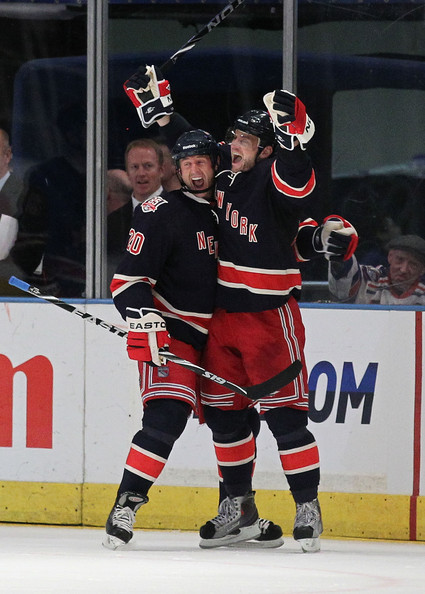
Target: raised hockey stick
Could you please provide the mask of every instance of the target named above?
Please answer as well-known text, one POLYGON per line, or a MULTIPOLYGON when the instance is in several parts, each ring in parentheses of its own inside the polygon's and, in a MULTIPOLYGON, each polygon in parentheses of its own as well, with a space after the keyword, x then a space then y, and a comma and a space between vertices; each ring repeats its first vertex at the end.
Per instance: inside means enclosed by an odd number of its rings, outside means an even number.
POLYGON ((240 5, 245 1, 243 0, 231 0, 224 8, 193 36, 172 55, 164 64, 160 66, 161 71, 164 71, 174 64, 181 55, 191 50, 195 45, 197 43, 212 30, 219 25, 240 5))
MULTIPOLYGON (((247 387, 242 387, 216 375, 199 366, 192 363, 166 350, 160 350, 160 355, 166 359, 188 369, 201 376, 213 381, 253 400, 258 400, 280 389, 294 380, 301 371, 302 365, 300 361, 296 360, 288 367, 273 377, 259 384, 247 387)), ((49 302, 65 310, 78 316, 86 321, 101 327, 121 337, 126 337, 128 332, 101 319, 79 309, 75 306, 60 299, 54 296, 47 295, 43 295, 38 287, 29 284, 13 276, 9 280, 9 284, 36 297, 49 302)))

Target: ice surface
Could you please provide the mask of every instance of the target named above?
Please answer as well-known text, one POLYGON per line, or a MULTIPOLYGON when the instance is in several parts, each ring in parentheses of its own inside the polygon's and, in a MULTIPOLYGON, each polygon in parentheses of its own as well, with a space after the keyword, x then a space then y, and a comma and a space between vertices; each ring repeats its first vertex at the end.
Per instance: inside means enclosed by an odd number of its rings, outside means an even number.
POLYGON ((40 593, 159 594, 296 594, 300 593, 321 594, 337 593, 398 594, 425 593, 425 543, 322 539, 322 551, 315 554, 303 554, 298 544, 292 538, 286 537, 283 547, 276 549, 261 549, 254 547, 201 550, 198 545, 198 534, 193 532, 136 530, 133 540, 125 549, 112 551, 102 547, 103 529, 0 524, 0 593, 7 594, 18 592, 32 594, 40 593))

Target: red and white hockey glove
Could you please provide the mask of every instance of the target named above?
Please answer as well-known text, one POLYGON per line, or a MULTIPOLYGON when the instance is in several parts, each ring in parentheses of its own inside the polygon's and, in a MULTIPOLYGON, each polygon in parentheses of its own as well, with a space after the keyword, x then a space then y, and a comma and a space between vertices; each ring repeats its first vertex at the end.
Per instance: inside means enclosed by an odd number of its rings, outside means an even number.
POLYGON ((170 336, 167 330, 165 322, 158 310, 146 308, 137 309, 127 308, 127 315, 126 319, 128 327, 127 348, 129 358, 134 360, 147 362, 157 366, 166 364, 159 354, 159 349, 168 348, 170 344, 170 336))
POLYGON ((338 215, 330 215, 324 219, 324 223, 316 229, 313 236, 313 246, 316 252, 324 253, 326 260, 341 260, 345 261, 350 259, 356 250, 358 243, 358 235, 355 228, 347 221, 342 217, 338 215))
POLYGON ((295 145, 295 138, 299 141, 301 148, 305 151, 305 146, 313 136, 315 131, 314 123, 307 114, 304 104, 293 94, 285 90, 276 90, 266 94, 263 99, 273 123, 276 139, 282 148, 289 150, 293 150, 295 145))
POLYGON ((173 114, 173 102, 171 97, 169 81, 165 79, 159 69, 154 66, 141 66, 124 84, 124 90, 136 108, 139 117, 144 128, 147 128, 164 116, 173 114))

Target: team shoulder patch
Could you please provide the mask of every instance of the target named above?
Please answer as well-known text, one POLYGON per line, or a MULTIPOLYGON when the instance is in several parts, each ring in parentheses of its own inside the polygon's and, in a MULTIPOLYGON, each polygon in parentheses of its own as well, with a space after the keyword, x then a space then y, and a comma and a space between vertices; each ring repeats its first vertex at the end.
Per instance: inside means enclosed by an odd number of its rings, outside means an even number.
POLYGON ((156 196, 149 199, 148 199, 141 204, 142 211, 145 213, 151 212, 155 212, 159 207, 160 205, 165 204, 168 202, 160 196, 156 196))

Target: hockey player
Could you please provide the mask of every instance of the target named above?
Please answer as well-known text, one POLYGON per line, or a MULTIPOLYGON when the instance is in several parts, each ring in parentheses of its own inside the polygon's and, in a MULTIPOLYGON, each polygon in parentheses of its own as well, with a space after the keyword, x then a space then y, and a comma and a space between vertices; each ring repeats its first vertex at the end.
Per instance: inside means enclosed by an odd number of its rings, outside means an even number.
POLYGON ((131 541, 136 510, 148 502, 148 492, 165 465, 175 442, 183 432, 190 414, 197 406, 197 376, 192 372, 172 363, 164 365, 158 349, 170 347, 172 352, 194 363, 199 363, 201 350, 204 346, 215 300, 216 276, 216 218, 209 204, 213 197, 214 176, 218 161, 217 144, 209 134, 201 130, 196 130, 183 135, 173 148, 183 188, 149 198, 136 207, 129 235, 127 250, 113 277, 111 288, 114 304, 128 324, 127 350, 130 358, 138 361, 143 409, 143 427, 134 435, 115 502, 106 524, 105 546, 112 549, 131 541))
MULTIPOLYGON (((322 254, 344 258, 349 257, 356 246, 356 231, 339 217, 327 220, 320 225, 310 219, 302 222, 302 212, 314 195, 315 177, 305 146, 314 134, 314 125, 300 100, 288 91, 275 90, 263 97, 268 111, 252 110, 235 119, 229 144, 220 147, 220 163, 216 179, 216 196, 220 238, 219 246, 217 306, 211 323, 203 362, 211 371, 246 385, 264 381, 297 359, 304 361, 304 329, 297 301, 301 287, 301 276, 296 262, 322 254)), ((227 495, 220 505, 217 516, 200 528, 201 547, 210 548, 252 538, 258 517, 252 489, 252 473, 255 454, 255 438, 247 419, 252 401, 205 380, 202 387, 202 401, 205 419, 212 432, 217 461, 227 495)), ((308 396, 306 365, 294 382, 260 402, 260 409, 276 441, 279 455, 296 507, 293 535, 305 552, 319 551, 322 522, 318 497, 319 473, 319 453, 314 437, 308 428, 308 396)), ((143 125, 147 127, 156 121, 170 140, 184 125, 183 118, 173 112, 169 84, 154 66, 141 68, 125 84, 126 91, 135 105, 143 125)))
MULTIPOLYGON (((201 130, 193 130, 182 135, 172 149, 182 189, 148 198, 136 208, 126 253, 116 272, 111 285, 114 303, 129 326, 128 343, 127 347, 130 358, 139 361, 143 407, 143 427, 133 438, 116 500, 106 523, 105 547, 114 549, 131 541, 136 511, 148 501, 148 492, 165 465, 175 442, 184 430, 191 411, 197 409, 198 388, 196 375, 172 363, 165 366, 158 353, 158 348, 171 346, 172 352, 194 363, 198 363, 213 310, 216 285, 216 217, 211 209, 214 186, 214 173, 218 165, 218 148, 211 135, 201 130)), ((283 544, 281 528, 269 520, 261 520, 255 535, 260 545, 277 546, 283 544)), ((249 417, 255 434, 260 429, 255 409, 249 417)))

